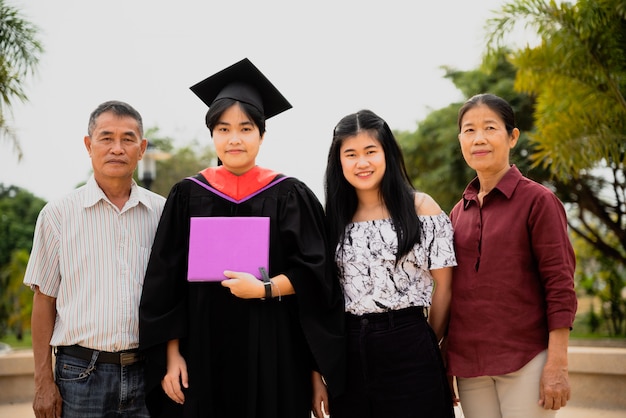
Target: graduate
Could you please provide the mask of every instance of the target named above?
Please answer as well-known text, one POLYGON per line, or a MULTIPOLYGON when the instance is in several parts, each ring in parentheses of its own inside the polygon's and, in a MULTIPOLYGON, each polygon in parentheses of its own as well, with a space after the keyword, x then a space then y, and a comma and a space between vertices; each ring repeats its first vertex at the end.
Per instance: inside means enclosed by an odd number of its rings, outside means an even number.
MULTIPOLYGON (((140 348, 146 357, 146 386, 148 407, 153 417, 183 417, 310 418, 312 409, 318 416, 332 406, 332 399, 343 391, 345 367, 345 344, 342 294, 337 280, 331 273, 325 232, 323 207, 310 189, 300 180, 256 165, 256 157, 265 138, 265 120, 288 110, 292 106, 264 75, 246 58, 190 87, 209 108, 206 120, 218 158, 218 166, 208 168, 175 184, 170 191, 156 235, 145 278, 140 307, 140 348), (269 261, 266 275, 258 271, 238 271, 238 265, 218 265, 224 276, 188 279, 190 219, 205 217, 269 217, 269 261)), ((245 253, 247 248, 241 234, 222 232, 204 236, 217 241, 234 253, 245 253)), ((206 264, 221 261, 206 253, 206 264)))

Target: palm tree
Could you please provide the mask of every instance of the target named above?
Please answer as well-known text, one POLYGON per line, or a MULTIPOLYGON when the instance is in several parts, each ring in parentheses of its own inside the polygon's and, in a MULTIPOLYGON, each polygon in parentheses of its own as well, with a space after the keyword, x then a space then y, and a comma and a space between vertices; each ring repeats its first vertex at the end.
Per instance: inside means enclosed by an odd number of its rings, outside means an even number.
POLYGON ((517 69, 515 88, 536 98, 535 131, 529 135, 535 149, 531 159, 551 172, 556 193, 564 202, 572 204, 568 219, 569 228, 599 253, 598 259, 607 261, 601 270, 608 275, 603 285, 620 290, 612 292, 608 301, 611 305, 610 321, 623 333, 626 314, 626 303, 620 292, 626 283, 623 274, 626 266, 626 0, 580 0, 573 2, 550 0, 513 0, 504 6, 499 17, 490 20, 491 37, 488 43, 492 51, 497 50, 506 36, 521 27, 535 31, 541 40, 537 46, 525 46, 509 55, 511 62, 517 69))
POLYGON ((7 116, 10 111, 13 100, 18 99, 23 102, 28 99, 22 87, 25 77, 34 73, 39 60, 39 56, 44 49, 36 37, 38 29, 31 23, 20 16, 19 10, 7 4, 5 0, 0 0, 0 140, 11 142, 19 160, 23 157, 19 140, 11 128, 7 116))
POLYGON ((545 164, 559 178, 577 177, 600 162, 621 164, 623 170, 626 135, 626 0, 579 0, 573 3, 553 0, 514 0, 503 7, 500 16, 488 21, 491 36, 488 45, 493 52, 509 34, 523 28, 539 35, 540 41, 537 46, 526 45, 511 54, 510 60, 518 69, 516 83, 516 90, 536 96, 537 104, 535 115, 537 152, 533 157, 537 164, 545 164))

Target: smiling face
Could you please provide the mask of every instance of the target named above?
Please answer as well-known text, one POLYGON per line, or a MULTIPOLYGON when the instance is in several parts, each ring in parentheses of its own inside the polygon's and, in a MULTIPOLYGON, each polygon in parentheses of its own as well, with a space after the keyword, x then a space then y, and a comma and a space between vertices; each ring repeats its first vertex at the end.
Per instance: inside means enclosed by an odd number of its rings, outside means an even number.
POLYGON ((90 134, 84 138, 84 143, 91 158, 94 175, 99 182, 113 180, 130 180, 137 166, 138 162, 142 157, 147 145, 147 140, 142 138, 138 122, 131 116, 119 116, 111 112, 104 112, 97 117, 95 124, 90 134))
POLYGON ((340 149, 340 160, 343 174, 345 178, 357 191, 378 191, 384 175, 386 168, 385 154, 381 143, 376 139, 367 131, 361 131, 357 135, 344 139, 340 149))
POLYGON ((493 175, 507 170, 510 164, 509 160, 510 150, 516 145, 520 131, 516 128, 509 134, 506 129, 505 123, 499 115, 486 105, 480 104, 468 110, 463 116, 460 126, 459 139, 463 156, 467 164, 480 175, 493 175))
POLYGON ((237 103, 224 111, 213 128, 212 135, 217 155, 226 169, 231 172, 237 175, 243 174, 255 166, 257 156, 264 136, 260 134, 259 129, 241 108, 237 103))

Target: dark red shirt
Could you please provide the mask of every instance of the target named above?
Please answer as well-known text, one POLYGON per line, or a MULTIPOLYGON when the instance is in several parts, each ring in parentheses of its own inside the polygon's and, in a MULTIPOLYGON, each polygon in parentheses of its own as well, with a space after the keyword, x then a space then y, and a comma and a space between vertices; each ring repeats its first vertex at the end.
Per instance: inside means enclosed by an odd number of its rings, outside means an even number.
POLYGON ((455 248, 458 266, 454 269, 448 348, 449 374, 462 377, 491 376, 506 374, 518 370, 547 347, 549 330, 572 327, 577 306, 574 284, 575 255, 568 236, 565 210, 561 202, 549 189, 523 176, 516 167, 512 166, 492 191, 485 196, 481 208, 478 200, 479 182, 477 177, 468 185, 461 199, 453 209, 450 216, 454 229, 455 248))

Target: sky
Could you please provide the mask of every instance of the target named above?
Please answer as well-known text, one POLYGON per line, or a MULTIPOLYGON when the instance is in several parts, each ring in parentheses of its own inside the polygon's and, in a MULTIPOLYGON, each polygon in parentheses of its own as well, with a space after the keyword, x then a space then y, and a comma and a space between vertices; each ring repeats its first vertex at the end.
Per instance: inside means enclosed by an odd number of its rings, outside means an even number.
POLYGON ((321 0, 306 2, 283 0, 252 1, 160 0, 6 0, 22 11, 22 16, 37 26, 44 49, 36 74, 23 82, 28 102, 14 101, 8 120, 20 140, 24 155, 20 162, 9 142, 0 140, 0 183, 19 186, 46 200, 59 198, 90 177, 91 163, 83 144, 89 115, 102 102, 113 99, 127 101, 142 114, 145 128, 159 127, 160 136, 174 137, 177 148, 193 141, 212 142, 204 123, 206 107, 188 88, 195 83, 247 56, 291 102, 293 108, 267 121, 267 132, 256 164, 302 179, 323 201, 323 177, 333 128, 343 116, 367 108, 384 118, 393 130, 413 131, 431 111, 465 99, 444 76, 443 66, 469 71, 479 66, 486 39, 485 25, 506 0, 446 0, 428 1, 394 0, 321 0))

